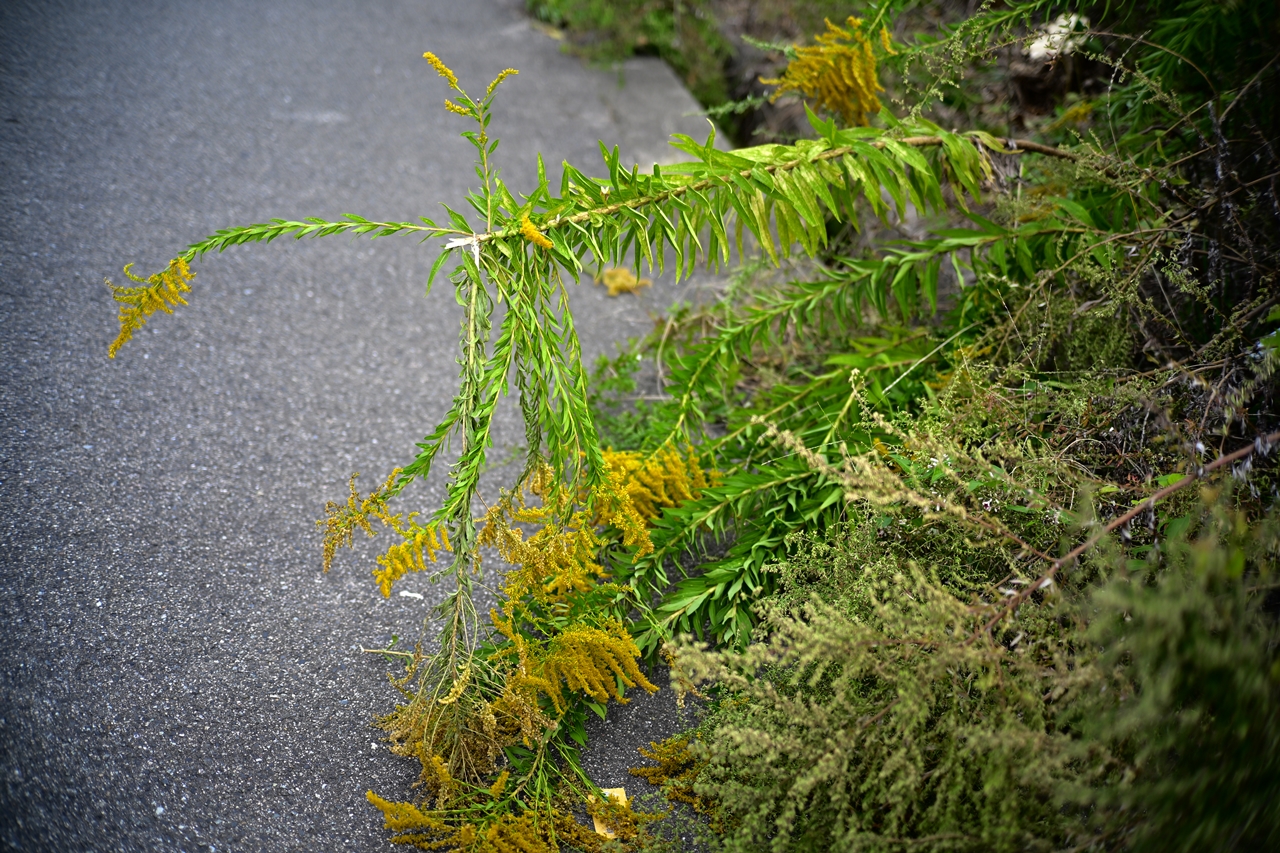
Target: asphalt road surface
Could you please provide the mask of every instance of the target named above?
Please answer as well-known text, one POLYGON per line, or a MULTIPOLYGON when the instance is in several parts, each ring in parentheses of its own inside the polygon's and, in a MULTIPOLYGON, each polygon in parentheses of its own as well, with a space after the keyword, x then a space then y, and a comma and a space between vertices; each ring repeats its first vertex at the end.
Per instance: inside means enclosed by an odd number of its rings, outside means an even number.
MULTIPOLYGON (((219 0, 215 2, 8 2, 0 4, 0 532, 0 845, 14 850, 386 850, 385 833, 363 793, 404 796, 417 768, 389 755, 369 720, 392 705, 384 661, 357 648, 417 634, 437 591, 415 575, 399 588, 422 595, 381 598, 368 574, 377 539, 341 556, 333 573, 321 576, 316 519, 354 470, 372 487, 444 413, 456 385, 455 345, 459 316, 447 285, 423 299, 432 252, 409 238, 356 241, 344 238, 241 247, 198 263, 190 307, 154 319, 113 362, 106 358, 116 311, 102 280, 130 261, 153 273, 186 244, 221 227, 280 217, 362 215, 390 220, 437 214, 441 200, 458 206, 474 179, 463 119, 444 112, 445 85, 420 57, 425 49, 439 53, 474 92, 509 65, 522 72, 504 84, 493 125, 506 175, 516 189, 531 189, 535 152, 597 170, 599 138, 645 165, 662 156, 670 132, 705 133, 689 96, 657 60, 631 62, 623 74, 585 67, 527 21, 517 0, 219 0)), ((676 726, 672 700, 665 692, 620 714, 599 730, 587 765, 602 785, 640 786, 624 773, 638 745, 676 726)), ((588 358, 649 327, 649 313, 679 295, 668 280, 640 296, 611 300, 587 282, 573 295, 588 358)), ((499 457, 523 438, 516 409, 508 406, 497 431, 499 457)), ((438 505, 440 478, 407 495, 425 510, 438 505)))

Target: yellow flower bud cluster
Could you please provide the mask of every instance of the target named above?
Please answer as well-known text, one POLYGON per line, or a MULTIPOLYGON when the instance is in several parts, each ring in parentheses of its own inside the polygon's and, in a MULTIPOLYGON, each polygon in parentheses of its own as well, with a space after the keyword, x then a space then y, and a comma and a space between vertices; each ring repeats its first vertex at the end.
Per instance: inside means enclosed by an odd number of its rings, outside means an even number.
MULTIPOLYGON (((847 125, 867 125, 869 115, 879 112, 881 105, 876 93, 884 91, 877 80, 876 61, 871 42, 862 31, 862 20, 849 16, 843 29, 826 20, 827 32, 816 37, 814 46, 796 48, 796 58, 789 63, 779 79, 760 79, 763 84, 777 86, 770 99, 772 103, 787 92, 798 92, 817 101, 818 106, 827 112, 840 115, 847 125)), ((880 32, 880 42, 887 53, 894 53, 886 29, 880 32)))
POLYGON ((489 85, 486 92, 486 98, 492 95, 495 90, 503 81, 509 77, 519 73, 517 69, 511 68, 507 68, 502 71, 499 74, 489 85))
POLYGON ((648 456, 637 452, 604 450, 604 459, 612 474, 616 476, 630 503, 647 523, 658 517, 663 509, 699 497, 703 489, 707 488, 716 477, 716 471, 705 472, 699 463, 696 452, 690 447, 683 456, 671 446, 667 446, 648 456))
POLYGON ((652 286, 652 281, 648 278, 638 278, 631 270, 619 267, 610 269, 603 273, 596 282, 606 287, 610 297, 616 297, 622 294, 633 294, 642 288, 652 286))
POLYGON ((713 803, 695 793, 694 786, 701 770, 707 766, 707 760, 697 755, 692 748, 698 736, 687 732, 658 743, 651 741, 648 748, 640 747, 637 751, 645 758, 656 762, 658 766, 644 766, 629 768, 630 773, 662 789, 668 799, 689 804, 701 813, 708 814, 715 807, 713 803))
POLYGON ((548 238, 536 227, 527 214, 523 214, 521 218, 520 232, 525 240, 545 249, 550 249, 554 247, 552 241, 548 238))
POLYGON ((419 526, 411 523, 408 529, 398 531, 405 537, 403 541, 390 547, 386 553, 375 558, 381 568, 372 570, 384 597, 389 597, 393 583, 409 573, 424 571, 427 563, 435 563, 439 550, 452 551, 448 535, 443 525, 419 526))
POLYGON ((456 91, 462 92, 455 73, 447 66, 443 62, 440 58, 433 53, 428 51, 423 54, 423 58, 427 60, 440 76, 446 80, 451 88, 456 91))
POLYGON ((195 273, 191 272, 186 259, 180 257, 171 261, 166 270, 144 279, 131 273, 132 264, 124 266, 124 273, 129 279, 142 285, 138 287, 117 286, 108 279, 105 283, 116 301, 120 303, 119 318, 120 329, 117 337, 109 347, 108 356, 114 358, 119 349, 131 339, 133 333, 145 325, 147 318, 158 311, 171 314, 175 306, 188 304, 181 294, 191 292, 187 283, 195 277, 195 273))
POLYGON ((623 692, 624 687, 640 686, 651 693, 657 690, 641 672, 636 661, 640 651, 625 628, 616 620, 608 619, 599 627, 580 623, 571 625, 548 642, 541 658, 535 663, 537 675, 548 685, 547 693, 558 711, 563 712, 567 706, 562 690, 581 691, 601 704, 611 699, 625 703, 623 692))
POLYGON ((355 484, 358 474, 353 474, 349 482, 350 494, 345 504, 332 501, 326 502, 325 517, 317 521, 317 525, 324 528, 323 543, 323 568, 325 572, 329 570, 338 547, 349 546, 355 529, 360 528, 369 536, 375 535, 369 519, 375 518, 394 528, 400 527, 400 516, 390 515, 387 504, 387 495, 402 470, 398 468, 391 472, 385 483, 365 498, 361 498, 355 484))
POLYGON ((445 99, 444 104, 448 111, 467 117, 473 117, 472 112, 466 108, 455 103, 449 99, 445 99))

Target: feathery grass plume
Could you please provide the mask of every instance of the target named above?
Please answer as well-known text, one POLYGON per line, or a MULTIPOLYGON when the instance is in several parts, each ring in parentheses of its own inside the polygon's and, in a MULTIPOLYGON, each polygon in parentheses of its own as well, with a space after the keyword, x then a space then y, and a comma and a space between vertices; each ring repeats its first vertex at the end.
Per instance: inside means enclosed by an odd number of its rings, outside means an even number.
POLYGON ((126 265, 123 270, 126 277, 142 286, 135 287, 117 286, 106 278, 105 283, 115 300, 120 303, 118 337, 109 345, 108 356, 113 359, 116 354, 132 337, 133 333, 145 325, 147 318, 159 310, 171 315, 175 306, 188 304, 181 294, 191 292, 188 284, 196 275, 189 269, 187 257, 180 257, 172 260, 164 271, 152 275, 145 279, 131 273, 132 264, 126 265))
POLYGON ((554 245, 551 240, 544 235, 534 224, 526 213, 521 215, 520 226, 520 234, 529 242, 546 249, 551 249, 554 245))
POLYGON ((370 537, 377 535, 370 522, 370 518, 379 520, 386 526, 397 529, 401 526, 401 516, 389 514, 388 495, 400 474, 400 468, 391 472, 384 484, 362 499, 354 484, 359 474, 352 474, 349 483, 350 493, 346 503, 326 502, 325 517, 316 521, 317 525, 324 528, 323 541, 323 570, 328 573, 337 549, 351 546, 354 530, 361 529, 370 537))
MULTIPOLYGON (((830 113, 841 115, 847 125, 867 125, 869 115, 879 112, 881 105, 876 93, 884 91, 877 78, 875 57, 870 41, 862 31, 862 20, 851 16, 843 29, 826 20, 827 32, 815 37, 816 45, 795 48, 796 58, 790 61, 780 78, 761 79, 761 83, 777 87, 769 99, 772 103, 788 92, 798 92, 815 99, 820 107, 830 113)), ((881 40, 885 41, 888 32, 882 29, 881 40)))

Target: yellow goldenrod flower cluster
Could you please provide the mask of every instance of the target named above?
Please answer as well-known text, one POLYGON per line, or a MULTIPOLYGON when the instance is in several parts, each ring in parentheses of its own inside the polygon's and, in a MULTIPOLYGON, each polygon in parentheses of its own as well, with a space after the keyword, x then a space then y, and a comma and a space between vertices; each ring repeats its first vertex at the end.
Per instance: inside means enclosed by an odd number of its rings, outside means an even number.
POLYGON ((601 619, 599 624, 575 623, 569 625, 548 640, 542 641, 524 636, 519 629, 518 618, 511 607, 504 614, 494 610, 490 612, 495 629, 512 642, 511 650, 505 657, 514 659, 514 672, 511 679, 519 689, 544 694, 551 700, 558 715, 567 711, 565 690, 582 692, 601 704, 611 699, 622 703, 627 702, 622 691, 627 687, 639 686, 651 693, 658 689, 641 672, 637 663, 639 649, 623 625, 614 618, 601 619))
POLYGON ((702 490, 713 484, 718 472, 703 470, 692 447, 683 456, 672 447, 668 446, 648 456, 637 452, 604 450, 604 458, 612 474, 618 478, 630 504, 646 522, 657 518, 663 508, 671 507, 700 496, 702 490))
POLYGON ((401 472, 399 467, 391 472, 384 484, 366 497, 361 497, 355 485, 356 475, 352 475, 349 484, 350 495, 345 503, 327 502, 324 517, 316 523, 323 528, 323 569, 328 572, 338 547, 350 546, 355 529, 362 529, 370 538, 376 534, 370 521, 376 519, 402 537, 402 541, 389 547, 387 551, 375 559, 379 567, 372 572, 384 597, 389 597, 394 583, 408 573, 424 571, 428 563, 435 563, 439 551, 453 551, 446 528, 441 524, 419 525, 416 521, 417 513, 412 513, 406 522, 401 514, 391 514, 388 504, 390 492, 401 472))
MULTIPOLYGON (((848 125, 867 125, 869 115, 879 112, 881 105, 876 93, 883 91, 876 76, 876 60, 870 40, 862 31, 862 21, 855 17, 848 17, 845 29, 826 21, 827 32, 816 37, 814 46, 796 48, 796 58, 789 63, 779 79, 761 79, 762 84, 778 86, 770 98, 771 102, 789 92, 798 92, 816 100, 821 109, 840 115, 848 125)), ((887 30, 881 29, 880 40, 887 53, 893 53, 887 30)))
POLYGON ((447 705, 455 703, 466 689, 470 678, 471 668, 471 664, 467 663, 462 669, 448 693, 437 700, 440 705, 447 705))
POLYGON ((657 762, 657 766, 634 767, 629 769, 630 773, 663 790, 668 799, 687 803, 701 813, 710 813, 713 804, 695 793, 694 784, 707 760, 696 755, 692 749, 696 735, 684 732, 660 743, 650 742, 649 748, 641 747, 637 750, 643 757, 657 762))
POLYGON ((605 572, 595 560, 602 543, 584 511, 575 512, 567 523, 558 522, 555 504, 532 507, 525 505, 523 495, 506 494, 487 512, 477 544, 496 548, 501 558, 517 567, 507 575, 504 593, 513 602, 529 596, 541 605, 573 591, 587 591, 605 572), (513 524, 535 524, 541 526, 526 540, 524 530, 513 524))
MULTIPOLYGON (((504 593, 510 601, 519 601, 528 596, 541 605, 574 592, 585 592, 606 575, 596 558, 604 542, 595 528, 611 524, 621 532, 624 545, 636 548, 638 557, 653 550, 645 525, 646 517, 632 501, 633 477, 641 469, 649 474, 649 481, 661 488, 663 463, 645 469, 638 454, 606 453, 607 469, 601 485, 581 506, 577 506, 576 495, 556 480, 547 466, 531 477, 531 491, 543 501, 540 506, 527 505, 523 491, 504 494, 486 513, 477 544, 496 548, 501 558, 518 567, 507 575, 504 593), (538 529, 526 539, 524 530, 517 524, 538 525, 538 529)), ((635 493, 651 503, 659 499, 641 486, 635 493)), ((678 489, 672 488, 674 500, 680 500, 678 489)), ((675 456, 683 472, 684 461, 675 456)))
POLYGON ((451 825, 433 812, 423 810, 407 802, 393 802, 380 797, 369 790, 365 795, 370 803, 381 811, 384 817, 384 828, 398 834, 392 839, 398 843, 402 843, 428 850, 474 850, 479 839, 476 828, 470 824, 451 825))
POLYGON ((385 554, 379 556, 375 559, 381 568, 372 570, 384 597, 389 597, 394 583, 408 573, 424 571, 427 563, 435 563, 438 551, 452 551, 445 526, 441 525, 420 526, 411 522, 407 529, 396 528, 405 540, 390 547, 385 554))
POLYGON ((181 294, 191 292, 188 283, 196 276, 190 269, 186 259, 180 257, 171 261, 166 270, 144 279, 131 273, 132 264, 124 266, 124 274, 141 287, 116 286, 108 278, 105 282, 115 300, 121 304, 119 315, 120 330, 117 337, 109 347, 108 354, 113 359, 122 346, 130 340, 134 332, 144 326, 147 318, 158 311, 171 314, 175 306, 188 304, 181 294))
POLYGON ((442 702, 429 691, 424 694, 404 688, 416 675, 423 659, 416 656, 404 678, 392 680, 411 699, 377 720, 377 725, 387 732, 391 751, 398 756, 418 759, 422 770, 417 786, 434 798, 435 808, 445 808, 456 793, 467 792, 483 778, 495 770, 503 748, 524 738, 537 738, 551 722, 536 709, 536 693, 520 696, 511 685, 505 685, 502 694, 490 701, 485 700, 483 687, 491 681, 494 674, 485 662, 474 660, 463 666, 442 702))
POLYGON ((887 27, 882 27, 879 32, 880 41, 883 49, 888 55, 897 55, 897 51, 893 48, 890 34, 887 27))
POLYGON ((541 659, 536 662, 536 672, 549 686, 548 695, 559 712, 566 709, 563 688, 584 693, 601 703, 613 699, 624 704, 626 700, 619 684, 626 687, 640 686, 651 693, 657 690, 641 672, 636 661, 640 651, 622 624, 610 618, 599 627, 579 623, 572 625, 548 642, 541 659))
POLYGON ((548 827, 545 822, 541 824, 529 813, 519 815, 507 814, 486 828, 480 844, 474 849, 481 853, 557 853, 559 846, 552 842, 548 827))
POLYGON ((428 51, 423 54, 423 58, 427 60, 440 76, 446 80, 452 89, 461 93, 462 89, 460 87, 455 73, 447 66, 433 53, 428 51))
MULTIPOLYGON (((666 448, 652 455, 608 451, 600 484, 587 495, 561 481, 547 465, 533 472, 525 488, 501 494, 479 524, 477 545, 494 548, 512 567, 503 581, 501 606, 489 611, 496 638, 505 639, 496 649, 437 677, 433 692, 405 693, 411 699, 380 720, 396 754, 417 759, 423 767, 419 783, 433 810, 368 796, 382 812, 397 841, 431 849, 540 851, 553 835, 586 850, 599 850, 600 838, 557 811, 537 826, 508 811, 463 824, 447 813, 464 802, 506 803, 512 796, 509 771, 496 776, 504 748, 519 743, 536 750, 579 696, 594 702, 625 701, 626 688, 657 689, 638 667, 639 649, 618 616, 581 604, 593 595, 612 596, 626 589, 611 585, 601 559, 606 526, 638 555, 652 550, 647 525, 662 509, 698 495, 713 477, 701 468, 695 453, 666 448)), ((394 479, 367 499, 354 490, 345 505, 333 507, 334 541, 378 517, 406 538, 380 559, 383 592, 405 571, 420 570, 448 542, 432 540, 429 530, 389 514, 382 497, 394 479)), ((603 804, 602 820, 621 838, 634 834, 638 817, 625 805, 603 804)), ((422 657, 415 657, 401 687, 414 678, 422 657)))
POLYGON ((531 220, 527 214, 523 214, 521 218, 520 231, 525 240, 543 248, 548 249, 554 248, 551 240, 544 235, 531 220))
POLYGON ((490 788, 489 793, 492 798, 496 799, 500 798, 506 787, 510 774, 509 770, 503 770, 490 788))
POLYGON ((516 75, 520 72, 513 68, 507 68, 502 71, 499 74, 489 85, 486 92, 486 98, 492 95, 496 88, 506 79, 510 76, 516 75))
POLYGON ((402 470, 397 468, 390 475, 384 484, 364 498, 360 497, 355 485, 357 474, 353 474, 349 482, 350 496, 345 504, 332 501, 326 502, 325 517, 315 523, 324 528, 323 543, 323 568, 325 572, 329 570, 338 547, 350 546, 355 529, 362 529, 369 536, 375 535, 369 519, 374 518, 382 521, 385 525, 395 527, 400 524, 399 516, 391 516, 387 504, 387 494, 402 470))

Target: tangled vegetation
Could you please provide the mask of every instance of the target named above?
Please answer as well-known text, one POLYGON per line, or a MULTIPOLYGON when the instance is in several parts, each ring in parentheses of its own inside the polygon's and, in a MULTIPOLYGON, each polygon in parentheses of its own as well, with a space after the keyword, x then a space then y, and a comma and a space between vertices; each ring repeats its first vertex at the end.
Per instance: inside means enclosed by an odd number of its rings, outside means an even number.
POLYGON ((539 160, 537 188, 515 197, 493 167, 488 115, 505 71, 474 100, 439 57, 425 54, 451 91, 445 109, 472 121, 479 187, 448 221, 284 220, 224 230, 189 247, 165 272, 113 292, 123 304, 117 350, 149 315, 183 303, 192 260, 242 243, 345 233, 444 240, 432 280, 448 262, 461 313, 459 390, 446 417, 378 490, 327 506, 324 561, 377 521, 396 538, 373 571, 384 596, 405 573, 428 571, 452 590, 438 610, 439 652, 409 654, 398 707, 379 721, 396 752, 423 768, 412 803, 369 795, 395 841, 433 850, 659 849, 661 817, 605 798, 578 763, 588 711, 601 716, 631 688, 653 690, 638 661, 663 656, 678 690, 699 696, 699 728, 641 751, 653 764, 634 771, 707 819, 725 850, 1258 850, 1280 844, 1280 628, 1277 624, 1277 367, 1280 363, 1280 212, 1274 19, 1256 6, 1205 0, 987 4, 943 29, 922 30, 914 2, 889 0, 818 35, 815 46, 777 46, 788 64, 772 82, 777 99, 802 99, 811 133, 798 141, 725 151, 682 135, 673 144, 692 160, 643 172, 601 145, 607 178, 594 179, 566 163, 557 187, 539 160), (585 273, 621 292, 669 266, 680 278, 703 266, 735 274, 716 298, 673 308, 649 335, 587 376, 565 290, 585 273), (522 474, 481 511, 480 484, 495 409, 511 382, 518 394, 528 442, 522 474), (406 484, 428 475, 449 440, 457 450, 444 503, 425 520, 396 510, 406 484), (473 599, 482 546, 502 558, 500 601, 483 620, 473 599), (616 835, 609 841, 574 818, 584 811, 616 835), (1008 86, 993 102, 972 81, 1008 86))

